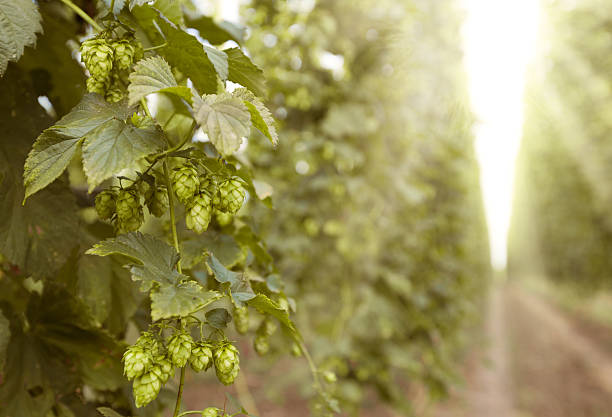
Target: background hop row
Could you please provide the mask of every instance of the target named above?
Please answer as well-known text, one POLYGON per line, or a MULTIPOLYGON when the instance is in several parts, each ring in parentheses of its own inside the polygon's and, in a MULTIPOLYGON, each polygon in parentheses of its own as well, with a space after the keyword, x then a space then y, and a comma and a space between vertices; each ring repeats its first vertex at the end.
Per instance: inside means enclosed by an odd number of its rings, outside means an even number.
POLYGON ((175 193, 178 199, 186 208, 186 226, 198 234, 206 231, 214 213, 220 225, 224 226, 229 224, 233 215, 242 207, 245 197, 245 192, 238 180, 233 178, 222 180, 216 188, 214 180, 209 177, 201 177, 196 169, 189 165, 185 165, 173 171, 172 179, 175 193))
MULTIPOLYGON (((95 201, 95 208, 100 219, 113 221, 117 233, 126 233, 138 230, 144 221, 143 205, 141 203, 141 191, 136 187, 133 186, 129 188, 116 190, 112 189, 104 190, 97 195, 95 201)), ((144 194, 145 200, 145 204, 151 214, 157 217, 161 217, 168 209, 168 198, 167 189, 162 186, 149 186, 144 194)))
POLYGON ((89 72, 90 76, 87 81, 87 90, 104 96, 107 101, 116 102, 124 98, 125 93, 122 87, 122 80, 130 69, 134 62, 142 58, 143 54, 142 46, 134 39, 108 39, 101 37, 85 40, 81 45, 81 59, 89 72))

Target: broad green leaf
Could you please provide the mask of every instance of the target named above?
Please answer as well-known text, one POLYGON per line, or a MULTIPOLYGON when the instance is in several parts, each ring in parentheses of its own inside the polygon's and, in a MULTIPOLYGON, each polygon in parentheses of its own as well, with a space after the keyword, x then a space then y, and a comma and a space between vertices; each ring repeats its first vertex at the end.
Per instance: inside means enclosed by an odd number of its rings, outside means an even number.
POLYGON ((216 280, 223 284, 228 283, 233 301, 241 307, 245 301, 249 300, 255 296, 248 279, 244 273, 238 273, 228 270, 217 258, 214 254, 210 253, 206 263, 212 271, 216 280))
POLYGON ((204 260, 206 251, 213 253, 224 266, 230 268, 245 257, 244 252, 231 235, 224 234, 209 230, 206 234, 199 235, 194 238, 182 241, 181 250, 182 259, 181 261, 184 268, 190 268, 204 260))
POLYGON ((25 163, 24 170, 24 185, 26 189, 24 200, 47 186, 62 174, 78 149, 83 139, 66 136, 53 129, 47 129, 38 137, 25 163))
POLYGON ((208 57, 212 63, 215 69, 221 80, 226 81, 228 78, 228 58, 225 52, 218 50, 217 48, 206 45, 203 45, 208 57))
POLYGON ((229 74, 228 79, 245 87, 256 95, 261 97, 265 96, 266 92, 265 77, 264 79, 263 71, 254 64, 251 61, 239 48, 231 48, 223 51, 228 55, 229 74))
POLYGON ((22 56, 25 46, 32 46, 36 41, 36 33, 42 32, 42 27, 40 23, 41 18, 36 3, 30 0, 0 0, 0 75, 5 73, 9 60, 15 62, 22 56))
POLYGON ((10 324, 8 320, 4 315, 0 309, 0 375, 3 371, 6 360, 6 352, 10 339, 11 335, 10 328, 10 324))
POLYGON ((216 308, 208 311, 205 315, 208 324, 215 328, 220 329, 226 328, 231 321, 232 317, 228 311, 224 308, 216 308))
POLYGON ((141 289, 148 292, 156 282, 161 285, 174 285, 188 277, 177 272, 175 267, 179 259, 179 255, 174 248, 156 237, 138 232, 133 232, 108 239, 98 243, 88 250, 86 254, 105 256, 116 254, 125 256, 136 262, 128 265, 134 279, 142 282, 141 289))
POLYGON ((150 0, 130 0, 129 7, 130 10, 137 6, 142 6, 148 3, 149 3, 150 0))
POLYGON ((159 11, 163 16, 176 25, 180 27, 184 25, 184 20, 181 1, 171 0, 157 0, 153 3, 153 7, 159 11))
POLYGON ((204 48, 197 38, 176 27, 169 22, 162 19, 157 19, 156 21, 161 29, 168 45, 158 51, 172 67, 174 67, 191 79, 196 89, 202 93, 212 93, 216 92, 217 86, 217 76, 215 68, 204 48))
POLYGON ((238 150, 242 142, 242 138, 248 134, 250 125, 250 114, 243 102, 227 93, 217 95, 215 94, 205 95, 201 97, 194 95, 193 99, 194 113, 194 118, 201 126, 203 130, 208 136, 212 143, 219 152, 224 155, 230 155, 238 150))
POLYGON ((298 340, 300 340, 299 334, 294 324, 290 318, 287 311, 283 309, 277 304, 269 298, 263 294, 257 294, 255 297, 247 301, 248 305, 255 308, 263 314, 268 314, 274 317, 289 331, 292 336, 298 340))
POLYGON ((251 119, 252 125, 264 135, 275 145, 277 145, 279 140, 275 125, 275 121, 271 113, 263 103, 263 102, 247 89, 243 88, 234 91, 233 95, 243 100, 251 115, 251 119))
POLYGON ((120 120, 112 119, 87 134, 83 147, 83 167, 88 179, 90 192, 101 182, 125 169, 136 168, 139 160, 150 154, 160 151, 164 146, 164 141, 161 132, 155 128, 141 129, 120 120))
POLYGON ((154 322, 165 318, 186 316, 199 310, 223 297, 221 293, 205 290, 199 283, 192 281, 187 281, 174 285, 163 285, 151 292, 151 315, 154 322))
MULTIPOLYGON (((97 411, 105 417, 124 417, 124 416, 111 409, 107 407, 101 407, 97 408, 97 411)), ((135 0, 131 0, 133 1, 135 0)))
POLYGON ((129 98, 129 105, 137 104, 143 98, 152 93, 163 92, 174 94, 190 102, 192 94, 190 89, 185 86, 179 86, 176 81, 167 62, 161 57, 156 56, 144 59, 140 61, 135 65, 134 70, 129 77, 130 85, 128 86, 129 98))
POLYGON ((216 22, 210 17, 206 16, 202 16, 194 19, 188 19, 188 26, 198 30, 201 37, 205 39, 213 45, 219 45, 231 39, 240 45, 244 40, 246 31, 244 27, 235 24, 227 21, 222 21, 216 22))
POLYGON ((133 114, 134 109, 127 106, 127 102, 123 101, 116 103, 109 103, 100 95, 93 93, 89 93, 84 95, 80 103, 76 106, 65 116, 56 123, 52 128, 67 136, 78 138, 82 137, 94 129, 112 119, 126 120, 133 114))

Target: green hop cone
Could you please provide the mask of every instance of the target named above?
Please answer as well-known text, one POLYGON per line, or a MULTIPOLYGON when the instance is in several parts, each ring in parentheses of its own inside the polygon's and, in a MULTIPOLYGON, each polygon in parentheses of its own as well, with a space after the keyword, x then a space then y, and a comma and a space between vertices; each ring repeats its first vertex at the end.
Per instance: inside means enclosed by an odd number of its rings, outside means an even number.
POLYGON ((118 192, 116 200, 116 212, 117 216, 115 226, 118 233, 125 233, 138 230, 144 221, 143 209, 140 203, 140 198, 135 190, 122 189, 118 192))
POLYGON ((270 348, 269 340, 269 336, 264 334, 257 334, 254 339, 253 342, 253 346, 255 350, 258 355, 263 356, 267 354, 269 352, 270 348))
POLYGON ((120 39, 112 42, 111 46, 114 51, 114 67, 120 71, 126 71, 130 69, 132 65, 142 54, 141 51, 139 55, 138 49, 142 50, 142 46, 136 43, 136 41, 132 41, 125 39, 120 39))
POLYGON ((139 337, 136 342, 136 344, 151 353, 152 356, 158 355, 161 349, 160 343, 153 333, 149 332, 143 332, 139 337))
POLYGON ((266 316, 266 317, 262 322, 260 326, 257 331, 257 333, 262 334, 267 336, 271 336, 277 329, 278 327, 276 323, 270 316, 266 316))
POLYGON ((174 335, 170 340, 168 344, 168 355, 170 360, 175 367, 182 368, 186 364, 190 357, 194 342, 192 338, 187 332, 181 332, 174 335))
POLYGON ((163 216, 166 212, 169 206, 169 201, 166 187, 160 187, 162 186, 154 188, 150 187, 145 194, 145 203, 148 209, 151 214, 157 217, 163 216))
POLYGON ((108 79, 113 68, 114 54, 113 48, 109 45, 105 39, 101 38, 95 38, 84 41, 81 45, 81 58, 92 77, 99 80, 104 80, 108 79))
POLYGON ((174 367, 171 361, 165 356, 160 355, 160 356, 155 357, 154 362, 159 368, 159 378, 164 385, 174 374, 174 367))
POLYGON ((229 179, 224 181, 219 185, 217 193, 215 197, 215 206, 221 211, 226 213, 235 214, 242 206, 245 197, 245 193, 241 186, 241 183, 235 179, 229 179))
POLYGON ((220 414, 219 414, 221 410, 215 407, 207 407, 207 408, 203 410, 201 416, 204 417, 219 417, 220 414))
POLYGON ((245 306, 241 307, 234 308, 234 313, 233 318, 235 327, 237 332, 241 334, 247 334, 249 327, 249 319, 248 308, 245 306))
POLYGON ((188 204, 197 192, 200 184, 198 174, 195 168, 188 166, 184 166, 179 169, 174 171, 172 178, 174 189, 177 197, 181 203, 188 204))
POLYGON ((237 348, 229 342, 225 342, 215 349, 213 356, 216 374, 219 381, 225 385, 229 385, 233 383, 239 372, 239 353, 237 348))
POLYGON ((100 79, 93 77, 89 77, 86 81, 87 91, 93 93, 101 94, 103 97, 106 93, 107 88, 108 90, 109 83, 107 79, 100 79))
POLYGON ((213 360, 212 344, 200 342, 195 345, 191 352, 191 355, 189 359, 189 363, 191 367, 195 372, 199 372, 208 370, 212 366, 213 360))
POLYGON ((195 196, 187 206, 186 217, 186 227, 199 234, 207 230, 212 214, 212 205, 211 198, 206 193, 202 193, 195 196))
POLYGON ((227 226, 231 223, 233 219, 233 215, 229 213, 225 213, 215 208, 214 211, 215 216, 217 223, 221 226, 227 226))
POLYGON ((153 365, 151 353, 141 346, 137 345, 133 345, 128 348, 124 354, 122 360, 124 364, 124 373, 128 380, 131 380, 144 374, 153 365))
POLYGON ((115 103, 122 100, 125 96, 123 91, 118 88, 115 87, 108 89, 105 95, 105 100, 112 103, 115 103))
POLYGON ((133 390, 136 407, 139 408, 148 404, 156 398, 162 386, 162 382, 159 376, 160 372, 159 367, 155 367, 155 368, 139 377, 134 380, 133 385, 133 390))
POLYGON ((95 199, 95 208, 97 213, 100 218, 105 220, 111 218, 115 214, 116 204, 116 197, 115 193, 111 190, 104 190, 97 195, 95 199))

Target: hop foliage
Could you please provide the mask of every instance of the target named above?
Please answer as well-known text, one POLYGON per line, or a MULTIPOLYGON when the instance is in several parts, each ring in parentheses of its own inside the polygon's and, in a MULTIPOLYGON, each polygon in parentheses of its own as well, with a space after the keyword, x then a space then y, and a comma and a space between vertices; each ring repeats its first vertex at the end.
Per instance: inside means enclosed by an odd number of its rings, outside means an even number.
POLYGON ((198 191, 200 184, 198 173, 196 169, 190 166, 184 166, 174 171, 172 176, 173 186, 177 197, 181 203, 188 204, 193 198, 198 191))
POLYGON ((122 189, 117 193, 116 204, 116 221, 115 226, 118 233, 125 233, 138 230, 142 224, 144 220, 143 208, 140 202, 140 197, 137 191, 133 189, 122 189))
POLYGON ((237 348, 229 342, 222 342, 215 350, 213 355, 216 374, 219 381, 226 385, 231 385, 234 381, 238 374, 240 366, 239 365, 239 353, 237 348))

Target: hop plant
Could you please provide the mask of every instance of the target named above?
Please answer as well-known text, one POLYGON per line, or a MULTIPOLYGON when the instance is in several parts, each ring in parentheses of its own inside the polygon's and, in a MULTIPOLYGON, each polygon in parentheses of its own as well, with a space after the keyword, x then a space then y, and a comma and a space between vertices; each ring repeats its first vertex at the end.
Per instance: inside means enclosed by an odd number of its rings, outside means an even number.
POLYGON ((89 39, 83 42, 80 49, 81 53, 81 58, 92 77, 98 80, 107 80, 113 68, 114 56, 114 51, 104 38, 95 38, 93 39, 89 39))
POLYGON ((211 199, 205 192, 200 194, 196 195, 188 205, 186 215, 186 226, 190 229, 199 234, 207 230, 212 214, 212 204, 211 199))
POLYGON ((215 206, 221 211, 226 213, 235 214, 242 206, 245 197, 245 193, 239 181, 235 179, 227 179, 220 184, 214 201, 215 206))
POLYGON ((212 346, 208 343, 199 342, 195 346, 191 351, 191 355, 189 359, 190 366, 195 372, 199 372, 208 370, 212 365, 213 361, 213 357, 212 346))
POLYGON ((116 200, 116 212, 117 216, 115 225, 118 233, 126 233, 132 231, 136 231, 142 224, 144 220, 144 216, 142 207, 140 203, 140 198, 135 190, 122 189, 118 192, 116 200))
POLYGON ((257 334, 253 341, 253 346, 257 354, 262 355, 260 356, 266 355, 269 351, 270 347, 269 340, 269 336, 265 334, 257 334))
POLYGON ((197 192, 200 184, 198 174, 195 168, 188 166, 184 166, 179 169, 174 171, 172 180, 176 195, 180 202, 184 204, 188 204, 197 192))
POLYGON ((204 417, 218 417, 221 410, 215 407, 209 407, 205 409, 202 412, 201 416, 204 417))
POLYGON ((142 46, 135 40, 120 39, 113 41, 111 45, 114 51, 114 66, 117 70, 122 71, 129 70, 134 62, 142 56, 142 46))
POLYGON ((150 187, 145 194, 145 203, 148 209, 151 214, 157 217, 161 217, 167 210, 169 205, 169 201, 166 187, 161 186, 156 188, 150 187))
POLYGON ((233 383, 239 372, 239 353, 237 348, 229 342, 224 342, 216 348, 213 355, 216 374, 219 381, 225 385, 229 385, 233 383))
POLYGON ((162 381, 159 376, 161 372, 158 366, 150 371, 135 379, 133 383, 133 390, 136 407, 139 408, 148 404, 156 398, 162 386, 162 381))
POLYGON ((173 365, 179 368, 184 367, 191 355, 191 352, 194 345, 194 342, 191 336, 186 332, 179 332, 173 336, 170 340, 168 344, 168 352, 169 358, 173 365))
POLYGON ((234 308, 234 313, 233 318, 235 327, 237 332, 241 334, 246 334, 248 330, 249 326, 249 321, 248 308, 245 306, 241 307, 234 308))
POLYGON ((95 208, 97 213, 100 218, 105 220, 110 218, 114 215, 116 208, 116 197, 115 193, 111 190, 104 190, 97 195, 95 199, 95 208))
POLYGON ((124 364, 124 373, 129 381, 144 374, 152 366, 153 360, 150 351, 138 345, 133 345, 128 348, 124 354, 122 360, 124 364))

